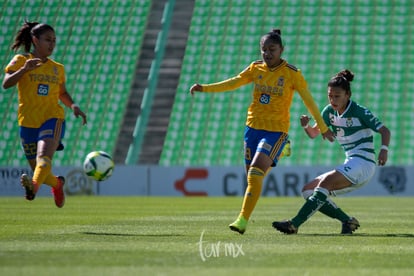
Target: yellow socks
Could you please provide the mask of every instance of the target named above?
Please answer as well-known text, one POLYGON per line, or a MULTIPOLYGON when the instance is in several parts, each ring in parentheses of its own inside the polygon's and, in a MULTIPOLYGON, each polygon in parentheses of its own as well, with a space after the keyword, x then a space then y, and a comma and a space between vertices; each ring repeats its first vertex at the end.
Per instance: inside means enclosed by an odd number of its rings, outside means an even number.
POLYGON ((51 173, 48 176, 47 174, 45 181, 44 179, 44 183, 51 187, 56 187, 58 183, 57 177, 51 173))
POLYGON ((261 194, 262 189, 262 185, 265 174, 262 170, 256 167, 250 167, 249 171, 247 176, 248 184, 245 194, 243 203, 240 215, 244 217, 248 221, 252 213, 261 194))
MULTIPOLYGON (((42 157, 38 157, 36 161, 36 165, 33 177, 33 182, 40 186, 41 184, 46 182, 46 180, 48 180, 47 185, 50 181, 49 175, 51 175, 51 161, 49 157, 45 156, 42 157)), ((51 184, 53 184, 53 183, 49 183, 51 184)))

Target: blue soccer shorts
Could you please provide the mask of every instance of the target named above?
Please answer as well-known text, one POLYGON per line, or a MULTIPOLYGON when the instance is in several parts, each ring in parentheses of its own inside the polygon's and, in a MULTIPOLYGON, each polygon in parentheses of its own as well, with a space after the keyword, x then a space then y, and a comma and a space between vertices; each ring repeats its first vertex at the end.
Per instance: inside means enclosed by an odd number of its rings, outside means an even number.
POLYGON ((65 132, 65 120, 53 118, 48 120, 42 125, 38 128, 32 128, 20 126, 20 135, 22 146, 24 150, 26 158, 29 160, 36 158, 37 150, 37 145, 38 141, 47 138, 55 138, 63 139, 65 132))
POLYGON ((276 166, 284 147, 288 140, 288 134, 283 132, 275 132, 263 130, 259 130, 246 126, 244 136, 245 165, 250 165, 254 156, 256 152, 260 152, 264 153, 270 157, 273 161, 272 167, 276 166))

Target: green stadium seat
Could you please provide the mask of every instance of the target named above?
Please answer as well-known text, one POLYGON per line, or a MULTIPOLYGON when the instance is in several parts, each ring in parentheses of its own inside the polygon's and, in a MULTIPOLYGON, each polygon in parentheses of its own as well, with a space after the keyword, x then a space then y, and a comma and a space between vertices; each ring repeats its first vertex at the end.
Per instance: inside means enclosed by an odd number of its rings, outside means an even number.
MULTIPOLYGON (((411 52, 413 26, 411 16, 413 9, 408 1, 382 1, 378 3, 362 2, 358 5, 346 1, 339 5, 334 1, 327 1, 322 4, 317 1, 285 1, 278 4, 278 23, 266 17, 265 1, 206 1, 196 1, 182 73, 177 91, 179 93, 185 85, 194 82, 206 83, 218 81, 236 74, 256 58, 260 58, 258 44, 260 36, 274 27, 281 27, 284 40, 287 47, 284 54, 291 63, 301 68, 317 103, 320 109, 327 104, 326 87, 329 78, 342 69, 349 68, 357 74, 352 86, 354 99, 367 106, 393 131, 393 139, 411 149, 414 132, 409 125, 405 126, 403 120, 397 119, 406 117, 414 111, 407 103, 414 101, 410 92, 414 86, 409 74, 414 70, 414 57, 411 52), (409 134, 404 135, 394 134, 405 128, 409 134), (201 66, 191 66, 195 63, 201 66)), ((179 165, 206 164, 211 161, 216 165, 235 165, 243 163, 241 146, 246 109, 250 101, 251 87, 246 87, 226 96, 206 95, 202 98, 197 96, 192 103, 188 103, 188 98, 176 97, 163 153, 159 164, 179 165), (187 117, 177 116, 183 112, 183 106, 191 106, 198 114, 196 127, 187 117), (193 150, 201 144, 209 146, 202 150, 202 155, 210 157, 212 161, 194 156, 193 150), (221 141, 215 141, 216 134, 212 133, 215 129, 227 140, 226 147, 222 147, 221 141), (219 125, 214 127, 210 124, 211 120, 218 121, 219 125), (194 141, 195 138, 209 141, 194 141), (173 153, 183 151, 180 155, 173 153), (225 155, 217 153, 225 151, 225 155)), ((291 157, 283 159, 282 164, 330 164, 343 161, 343 152, 334 145, 330 145, 317 139, 311 140, 305 136, 297 118, 303 112, 308 113, 299 97, 295 95, 291 109, 292 122, 289 134, 292 140, 293 153, 291 157)), ((394 149, 398 152, 390 157, 390 164, 412 163, 412 152, 394 149)), ((187 116, 193 120, 194 116, 187 116)))
MULTIPOLYGON (((98 146, 110 153, 114 151, 116 138, 122 118, 123 111, 126 106, 128 93, 117 93, 121 91, 126 91, 130 88, 136 63, 130 61, 138 58, 148 15, 151 1, 122 1, 114 6, 111 1, 85 1, 75 5, 69 2, 55 0, 53 1, 43 1, 41 6, 35 1, 17 1, 8 1, 2 6, 6 8, 0 11, 0 17, 2 28, 2 33, 11 35, 0 39, 0 46, 4 53, 9 47, 14 34, 23 21, 25 14, 37 14, 41 15, 39 20, 52 24, 57 31, 58 43, 54 56, 56 60, 65 64, 67 77, 67 86, 70 92, 75 99, 88 114, 88 125, 83 127, 71 114, 67 109, 67 127, 65 143, 69 150, 64 154, 57 154, 55 160, 56 164, 65 165, 79 165, 83 160, 86 151, 91 151, 98 146), (116 116, 112 107, 108 107, 108 101, 113 101, 116 106, 116 116), (123 68, 116 68, 118 59, 123 68), (113 86, 118 80, 123 83, 113 86), (108 29, 107 22, 113 22, 108 29), (127 29, 122 26, 132 26, 127 29), (112 77, 108 78, 110 72, 112 77)), ((19 154, 21 150, 18 145, 10 149, 10 154, 0 159, 0 165, 13 164, 27 165, 25 161, 19 154)), ((3 117, 14 126, 17 124, 15 116, 17 105, 17 98, 13 103, 13 108, 1 109, 6 110, 3 117)), ((2 126, 2 136, 7 138, 3 133, 10 133, 10 141, 18 141, 18 132, 15 127, 12 131, 2 126)), ((11 52, 9 56, 4 55, 1 61, 4 67, 12 56, 11 52)), ((0 106, 9 105, 8 98, 0 97, 0 106)))

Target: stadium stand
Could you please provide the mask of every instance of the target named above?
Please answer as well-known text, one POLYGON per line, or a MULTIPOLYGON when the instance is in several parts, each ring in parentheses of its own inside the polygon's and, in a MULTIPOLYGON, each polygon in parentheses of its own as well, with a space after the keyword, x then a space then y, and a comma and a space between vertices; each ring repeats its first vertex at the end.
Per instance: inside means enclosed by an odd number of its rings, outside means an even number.
MULTIPOLYGON (((341 0, 312 1, 282 0, 275 7, 270 0, 196 0, 189 36, 167 134, 159 161, 159 165, 240 165, 243 161, 243 134, 246 111, 251 97, 251 85, 223 94, 189 96, 188 89, 195 82, 205 83, 219 81, 237 74, 253 61, 260 58, 259 38, 274 27, 281 28, 285 46, 284 58, 302 70, 315 99, 321 108, 326 105, 326 83, 332 75, 344 68, 352 69, 356 75, 353 85, 353 98, 361 104, 369 107, 392 131, 389 160, 390 165, 413 164, 414 149, 413 108, 413 77, 414 64, 413 45, 414 7, 409 0, 360 1, 356 4, 351 1, 341 0)), ((89 124, 85 128, 67 111, 66 153, 55 155, 55 165, 80 165, 86 153, 100 148, 113 153, 128 98, 136 62, 140 53, 151 1, 129 0, 105 0, 93 1, 71 0, 5 0, 0 5, 0 27, 4 35, 0 36, 0 48, 3 54, 0 60, 1 68, 5 67, 13 55, 10 48, 14 35, 24 19, 43 21, 55 26, 58 40, 54 58, 66 65, 68 89, 89 115, 89 124)), ((298 116, 307 112, 297 94, 291 108, 291 125, 292 157, 282 159, 281 165, 307 165, 314 164, 329 165, 342 162, 344 154, 337 144, 330 144, 320 138, 313 140, 307 138, 300 127, 298 116)), ((26 165, 20 146, 16 121, 17 95, 14 88, 0 93, 1 122, 0 165, 26 165)), ((380 142, 376 136, 376 145, 380 142)))
MULTIPOLYGON (((67 81, 67 88, 75 99, 88 114, 88 123, 86 127, 81 127, 81 122, 73 117, 70 110, 67 110, 67 131, 64 141, 66 148, 65 154, 55 154, 55 165, 80 165, 86 153, 97 149, 113 152, 128 99, 130 87, 134 76, 135 65, 141 49, 142 37, 146 24, 151 1, 130 0, 126 1, 113 1, 109 0, 93 1, 74 0, 70 1, 47 0, 31 1, 14 0, 12 1, 3 1, 0 13, 0 24, 3 34, 0 38, 0 47, 3 54, 0 61, 3 69, 14 55, 10 48, 14 36, 24 20, 45 22, 54 26, 57 34, 57 45, 53 57, 57 61, 65 65, 67 81)), ((17 103, 17 95, 15 88, 0 93, 1 122, 0 165, 27 165, 20 148, 16 117, 17 103)))
MULTIPOLYGON (((242 139, 246 109, 250 101, 251 85, 235 91, 212 95, 197 94, 193 97, 188 96, 188 89, 194 82, 205 83, 219 81, 237 74, 252 61, 260 58, 258 43, 261 35, 276 27, 281 28, 285 46, 284 58, 302 70, 314 97, 321 109, 327 104, 326 85, 329 78, 342 69, 349 67, 356 75, 353 85, 353 97, 357 102, 370 108, 392 131, 392 142, 390 146, 389 165, 412 164, 414 131, 411 126, 413 119, 413 81, 411 75, 413 64, 413 17, 414 7, 410 1, 361 1, 356 4, 351 1, 278 1, 277 6, 271 6, 269 1, 262 0, 252 1, 198 0, 196 2, 182 71, 168 131, 160 161, 160 165, 240 165, 243 161, 243 148, 242 139)), ((295 95, 291 111, 291 122, 290 137, 292 141, 292 157, 282 159, 282 165, 300 164, 305 165, 315 164, 330 165, 343 162, 343 153, 337 144, 330 144, 320 138, 313 140, 307 138, 299 124, 299 115, 307 112, 299 97, 295 95)), ((378 134, 374 140, 378 147, 380 142, 378 134)))

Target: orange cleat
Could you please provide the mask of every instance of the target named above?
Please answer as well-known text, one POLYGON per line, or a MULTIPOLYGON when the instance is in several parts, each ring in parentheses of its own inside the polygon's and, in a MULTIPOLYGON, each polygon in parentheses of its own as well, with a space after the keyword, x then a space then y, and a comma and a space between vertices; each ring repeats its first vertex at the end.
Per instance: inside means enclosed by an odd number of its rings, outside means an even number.
POLYGON ((55 204, 58 208, 62 208, 64 206, 65 202, 65 197, 63 189, 63 187, 65 183, 65 178, 62 176, 58 176, 57 178, 58 182, 57 186, 52 188, 51 191, 54 197, 55 204))

